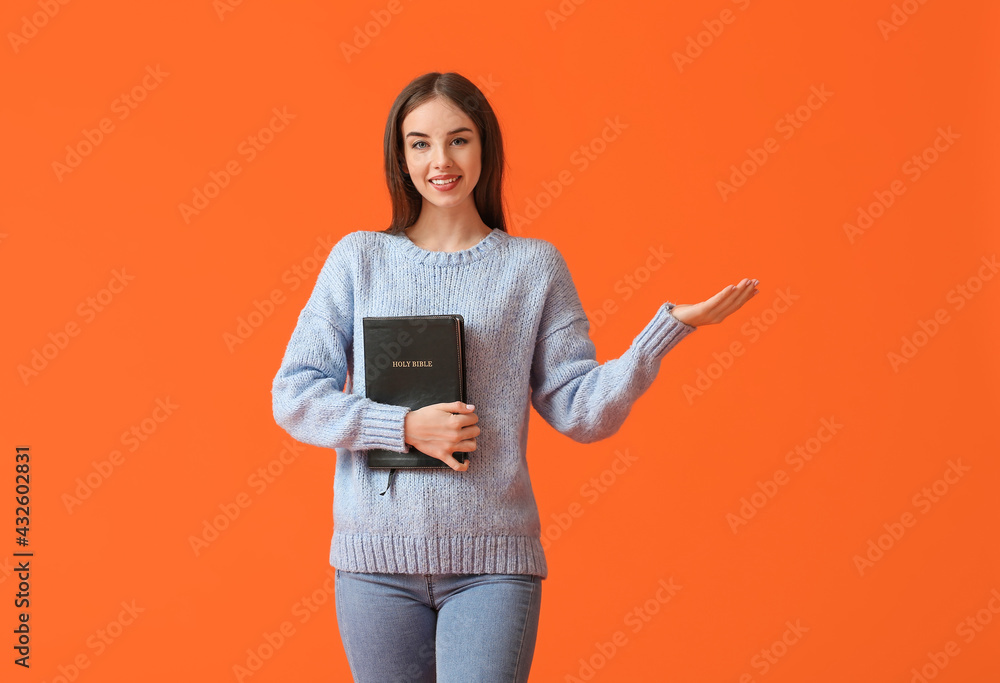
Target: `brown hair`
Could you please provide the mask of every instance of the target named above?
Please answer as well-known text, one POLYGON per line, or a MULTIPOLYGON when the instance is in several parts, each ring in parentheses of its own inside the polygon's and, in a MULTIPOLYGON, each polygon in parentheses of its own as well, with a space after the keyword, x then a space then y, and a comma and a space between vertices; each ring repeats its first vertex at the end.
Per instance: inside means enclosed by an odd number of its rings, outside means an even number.
POLYGON ((412 110, 437 96, 448 100, 472 119, 478 130, 482 142, 481 174, 472 194, 481 219, 489 227, 507 232, 502 191, 504 156, 499 123, 493 109, 479 88, 466 78, 455 72, 444 73, 430 72, 415 78, 399 94, 393 104, 386 125, 384 139, 384 159, 386 180, 392 203, 392 222, 383 232, 398 234, 418 220, 422 205, 422 197, 409 176, 403 173, 402 122, 412 110))

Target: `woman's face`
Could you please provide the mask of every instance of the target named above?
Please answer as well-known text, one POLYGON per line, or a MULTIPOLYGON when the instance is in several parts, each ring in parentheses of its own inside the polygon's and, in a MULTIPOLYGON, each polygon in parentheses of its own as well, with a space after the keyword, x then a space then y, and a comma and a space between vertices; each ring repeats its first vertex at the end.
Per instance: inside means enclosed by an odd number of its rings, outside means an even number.
POLYGON ((402 121, 404 168, 424 200, 442 208, 452 208, 474 200, 472 194, 481 173, 481 139, 474 123, 464 112, 443 98, 434 98, 413 109, 402 121), (453 182, 442 185, 435 184, 432 180, 440 178, 444 180, 458 178, 453 182))

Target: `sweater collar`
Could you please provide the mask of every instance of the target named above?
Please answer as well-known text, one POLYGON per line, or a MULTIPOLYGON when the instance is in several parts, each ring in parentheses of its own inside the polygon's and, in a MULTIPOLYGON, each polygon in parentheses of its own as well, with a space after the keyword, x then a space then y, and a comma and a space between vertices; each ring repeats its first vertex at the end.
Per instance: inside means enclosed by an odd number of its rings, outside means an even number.
POLYGON ((472 262, 484 257, 495 250, 510 237, 506 232, 493 228, 490 233, 472 247, 456 252, 446 252, 426 250, 412 242, 405 234, 391 235, 390 237, 401 252, 418 263, 436 266, 454 266, 472 262))

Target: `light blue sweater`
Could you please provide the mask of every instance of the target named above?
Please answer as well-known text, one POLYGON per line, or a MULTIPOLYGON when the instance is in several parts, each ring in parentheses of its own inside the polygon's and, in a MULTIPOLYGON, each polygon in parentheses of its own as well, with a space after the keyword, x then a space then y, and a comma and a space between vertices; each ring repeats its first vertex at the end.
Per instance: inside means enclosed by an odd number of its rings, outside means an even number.
POLYGON ((434 252, 419 247, 406 236, 370 231, 349 232, 334 246, 300 315, 271 388, 275 421, 299 442, 336 449, 331 565, 345 571, 431 574, 478 573, 549 574, 541 542, 541 526, 527 463, 529 404, 555 429, 578 442, 589 443, 609 437, 621 427, 632 406, 654 381, 664 354, 695 329, 669 315, 675 303, 664 303, 622 356, 598 365, 586 315, 563 256, 550 242, 494 230, 473 247, 459 252, 434 252), (399 469, 387 494, 379 495, 389 470, 367 468, 365 451, 377 447, 405 453, 404 418, 409 408, 378 403, 365 398, 362 317, 461 313, 465 322, 468 402, 475 405, 481 431, 467 472, 445 469, 399 469))

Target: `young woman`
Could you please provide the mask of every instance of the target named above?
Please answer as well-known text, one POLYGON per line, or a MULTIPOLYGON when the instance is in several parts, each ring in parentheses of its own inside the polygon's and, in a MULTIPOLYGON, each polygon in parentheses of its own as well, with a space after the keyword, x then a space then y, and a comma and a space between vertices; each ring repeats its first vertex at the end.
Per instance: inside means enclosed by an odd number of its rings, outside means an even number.
POLYGON ((553 428, 581 444, 613 436, 655 378, 665 353, 699 326, 720 322, 755 294, 757 281, 746 279, 695 305, 663 304, 621 357, 598 365, 587 318, 560 250, 544 240, 509 235, 502 206, 503 148, 497 117, 481 91, 459 74, 433 72, 414 79, 396 98, 386 124, 384 143, 385 171, 392 202, 392 223, 385 231, 350 231, 333 247, 298 321, 272 386, 274 419, 298 441, 335 449, 334 528, 329 561, 335 569, 335 597, 339 630, 354 679, 360 683, 392 681, 506 683, 526 681, 533 656, 540 611, 541 583, 547 574, 539 516, 529 476, 526 449, 530 403, 553 428), (441 403, 414 410, 367 400, 364 387, 362 323, 363 316, 455 314, 464 316, 469 403, 441 403), (411 446, 446 463, 451 469, 401 469, 380 496, 385 471, 366 466, 366 449, 408 452, 411 446), (453 457, 456 452, 470 454, 463 465, 453 457))

